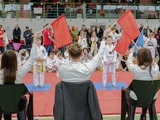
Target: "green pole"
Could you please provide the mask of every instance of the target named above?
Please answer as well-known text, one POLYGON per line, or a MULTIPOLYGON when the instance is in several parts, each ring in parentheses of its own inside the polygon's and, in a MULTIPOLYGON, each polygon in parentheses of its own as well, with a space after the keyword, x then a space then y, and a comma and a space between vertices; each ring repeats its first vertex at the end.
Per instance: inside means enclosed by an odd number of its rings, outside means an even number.
POLYGON ((160 10, 159 10, 158 14, 159 13, 158 15, 159 21, 160 23, 160 10))
POLYGON ((5 20, 4 16, 6 12, 5 9, 5 4, 6 3, 2 2, 2 20, 5 21, 5 20))
POLYGON ((71 7, 70 7, 69 11, 70 9, 70 22, 72 22, 72 18, 71 7))
POLYGON ((32 23, 32 14, 31 5, 30 8, 30 20, 32 23))
POLYGON ((96 23, 98 23, 98 14, 97 3, 96 6, 96 23))
POLYGON ((83 22, 85 22, 86 18, 86 3, 84 1, 82 7, 83 5, 83 22))
POLYGON ((45 8, 45 4, 44 2, 43 7, 44 11, 43 16, 44 23, 45 22, 46 12, 45 8))
POLYGON ((19 18, 18 11, 18 5, 19 5, 17 1, 16 4, 16 19, 18 22, 18 16, 19 18))
POLYGON ((57 4, 57 18, 59 16, 58 13, 58 1, 57 4))
MULTIPOLYGON (((134 16, 136 20, 136 8, 134 11, 134 16)), ((136 6, 136 3, 134 3, 134 6, 136 6)))

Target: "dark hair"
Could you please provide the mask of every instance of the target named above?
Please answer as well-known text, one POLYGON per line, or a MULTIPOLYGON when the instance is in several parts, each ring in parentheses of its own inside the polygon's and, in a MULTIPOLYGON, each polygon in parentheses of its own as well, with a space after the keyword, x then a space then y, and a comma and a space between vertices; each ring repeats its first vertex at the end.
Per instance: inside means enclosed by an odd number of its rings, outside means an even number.
POLYGON ((108 35, 107 38, 107 39, 110 38, 112 39, 112 36, 108 35))
POLYGON ((74 43, 70 45, 68 49, 69 53, 72 58, 79 58, 81 56, 82 52, 82 46, 81 45, 77 43, 74 43))
POLYGON ((53 52, 52 50, 51 53, 50 51, 48 55, 50 56, 51 54, 55 54, 54 50, 53 52))
POLYGON ((29 29, 29 27, 27 26, 24 28, 29 29))
POLYGON ((151 70, 152 72, 152 66, 153 60, 152 55, 150 50, 146 48, 142 48, 138 50, 137 58, 138 62, 139 67, 140 66, 144 66, 144 69, 149 66, 149 69, 150 75, 152 78, 151 70))
POLYGON ((7 50, 2 56, 1 64, 1 68, 3 71, 3 78, 4 84, 14 84, 16 79, 17 64, 17 57, 14 51, 10 50, 7 50))

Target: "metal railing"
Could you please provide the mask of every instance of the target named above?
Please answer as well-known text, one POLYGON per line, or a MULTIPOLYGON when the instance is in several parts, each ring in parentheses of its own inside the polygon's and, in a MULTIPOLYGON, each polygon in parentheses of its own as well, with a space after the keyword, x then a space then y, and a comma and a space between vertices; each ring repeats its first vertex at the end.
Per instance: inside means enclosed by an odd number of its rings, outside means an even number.
POLYGON ((160 17, 160 8, 159 4, 139 4, 135 3, 123 4, 116 3, 118 4, 98 3, 95 2, 91 3, 84 3, 86 2, 80 3, 61 3, 63 2, 51 3, 42 2, 40 3, 36 2, 30 3, 19 3, 11 2, 7 3, 1 2, 0 5, 0 14, 1 18, 18 18, 16 19, 23 18, 31 18, 29 19, 36 18, 44 18, 42 19, 50 18, 56 18, 62 14, 63 14, 68 18, 71 20, 74 19, 79 18, 84 20, 85 22, 85 19, 92 19, 90 18, 97 19, 106 18, 111 19, 118 18, 124 13, 126 9, 131 9, 133 12, 136 19, 159 19, 160 17))

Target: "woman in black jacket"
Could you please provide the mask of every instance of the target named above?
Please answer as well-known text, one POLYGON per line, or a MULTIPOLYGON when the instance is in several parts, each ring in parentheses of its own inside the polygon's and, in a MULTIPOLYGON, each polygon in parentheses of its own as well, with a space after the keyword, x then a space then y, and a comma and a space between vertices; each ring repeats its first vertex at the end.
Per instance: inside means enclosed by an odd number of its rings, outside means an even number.
POLYGON ((14 30, 13 31, 13 42, 18 43, 20 43, 21 35, 21 30, 18 24, 17 24, 14 30))

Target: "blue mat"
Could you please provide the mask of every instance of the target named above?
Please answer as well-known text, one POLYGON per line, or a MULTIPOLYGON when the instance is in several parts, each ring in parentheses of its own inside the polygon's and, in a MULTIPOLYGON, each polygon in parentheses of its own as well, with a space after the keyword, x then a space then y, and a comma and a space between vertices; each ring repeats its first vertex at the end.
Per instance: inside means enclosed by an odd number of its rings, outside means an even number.
POLYGON ((35 87, 33 84, 25 84, 25 85, 28 89, 30 91, 49 91, 51 87, 50 83, 46 84, 42 87, 40 86, 35 87))
POLYGON ((102 82, 94 82, 94 87, 95 85, 96 90, 108 90, 121 89, 123 86, 123 88, 127 88, 128 86, 126 83, 122 82, 118 82, 116 83, 116 87, 114 87, 112 86, 112 82, 107 82, 107 85, 104 89, 103 84, 102 82))

